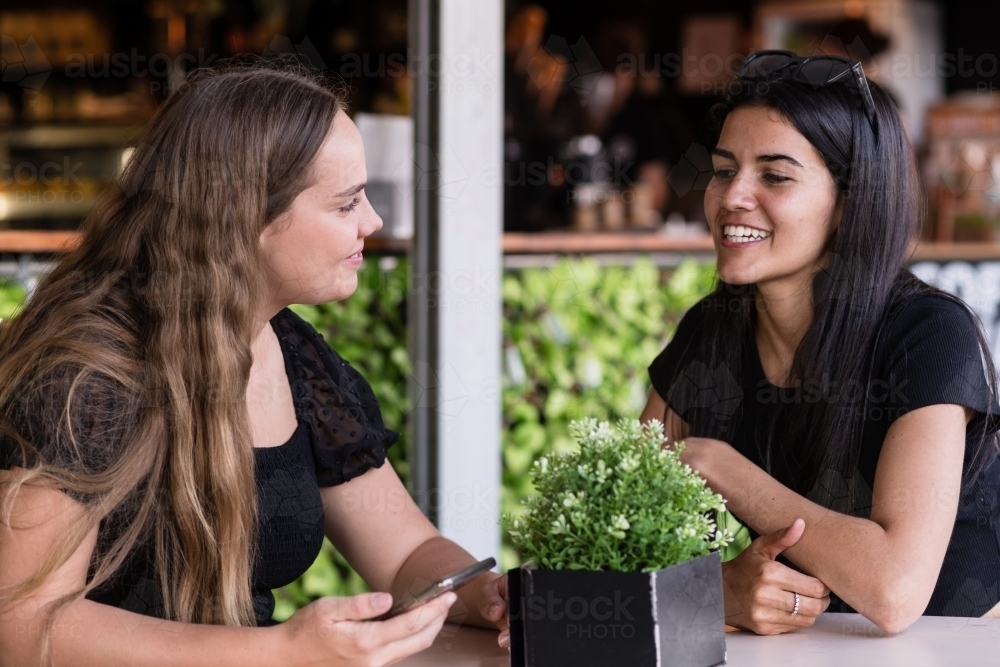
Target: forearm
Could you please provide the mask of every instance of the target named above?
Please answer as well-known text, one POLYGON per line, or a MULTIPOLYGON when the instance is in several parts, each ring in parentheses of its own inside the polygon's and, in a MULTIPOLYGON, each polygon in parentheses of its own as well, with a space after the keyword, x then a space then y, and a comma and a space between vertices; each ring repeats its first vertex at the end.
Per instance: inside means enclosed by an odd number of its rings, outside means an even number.
POLYGON ((931 593, 918 583, 926 579, 936 581, 936 572, 922 572, 928 565, 919 559, 919 548, 899 544, 893 533, 874 521, 846 515, 823 507, 790 490, 730 447, 721 446, 700 457, 691 465, 699 470, 712 488, 726 498, 728 507, 759 534, 765 535, 789 526, 799 516, 806 521, 806 529, 801 539, 783 553, 804 571, 821 580, 842 599, 867 617, 880 623, 888 617, 920 615, 931 593), (909 585, 896 585, 908 578, 909 585))
MULTIPOLYGON (((57 616, 51 631, 51 653, 54 667, 229 667, 269 667, 275 664, 289 664, 287 652, 283 652, 275 628, 253 628, 190 624, 153 618, 84 599, 71 604, 57 616)), ((41 664, 41 634, 45 618, 41 613, 23 613, 25 609, 12 609, 0 617, 0 667, 27 667, 41 664)))
MULTIPOLYGON (((441 536, 429 539, 416 548, 397 573, 390 592, 396 600, 408 594, 414 595, 428 585, 447 575, 477 562, 474 557, 457 544, 441 536)), ((464 586, 456 591, 459 599, 453 606, 449 617, 450 621, 487 628, 495 629, 496 625, 483 618, 478 609, 478 593, 482 586, 499 575, 490 572, 480 575, 464 586)))

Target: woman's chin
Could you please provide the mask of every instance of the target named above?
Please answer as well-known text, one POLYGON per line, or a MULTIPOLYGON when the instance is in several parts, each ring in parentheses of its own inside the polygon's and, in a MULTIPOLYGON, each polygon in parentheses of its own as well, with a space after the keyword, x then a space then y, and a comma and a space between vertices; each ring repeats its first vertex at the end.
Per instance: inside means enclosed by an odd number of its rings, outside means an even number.
POLYGON ((731 285, 740 286, 753 284, 757 282, 757 276, 755 272, 744 270, 735 270, 732 268, 720 267, 718 270, 720 280, 725 283, 731 285))

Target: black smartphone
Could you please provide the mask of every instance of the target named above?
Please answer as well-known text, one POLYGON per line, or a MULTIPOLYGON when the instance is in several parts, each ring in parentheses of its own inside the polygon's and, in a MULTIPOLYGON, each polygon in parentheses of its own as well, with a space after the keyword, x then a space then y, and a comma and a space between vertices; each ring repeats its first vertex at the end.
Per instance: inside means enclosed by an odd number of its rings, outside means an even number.
POLYGON ((395 602, 392 608, 387 612, 372 620, 386 620, 423 604, 449 591, 455 590, 467 583, 476 576, 493 568, 496 564, 495 558, 490 557, 473 565, 444 577, 413 596, 408 595, 395 602))

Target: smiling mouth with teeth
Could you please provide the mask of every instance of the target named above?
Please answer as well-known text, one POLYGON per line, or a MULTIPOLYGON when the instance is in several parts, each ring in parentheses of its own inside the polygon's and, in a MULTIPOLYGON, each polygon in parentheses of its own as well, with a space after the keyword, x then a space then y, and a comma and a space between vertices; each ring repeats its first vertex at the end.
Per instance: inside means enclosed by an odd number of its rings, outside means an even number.
POLYGON ((744 226, 730 225, 723 226, 723 234, 726 240, 737 242, 745 242, 765 239, 771 236, 773 232, 767 232, 744 226))

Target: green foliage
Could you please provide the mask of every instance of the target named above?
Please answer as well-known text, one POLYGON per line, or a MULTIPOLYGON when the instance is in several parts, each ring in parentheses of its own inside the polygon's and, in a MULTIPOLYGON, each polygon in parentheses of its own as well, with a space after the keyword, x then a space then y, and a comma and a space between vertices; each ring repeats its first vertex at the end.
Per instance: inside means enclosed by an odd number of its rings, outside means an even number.
POLYGON ((26 293, 23 287, 16 283, 0 279, 0 320, 10 318, 19 310, 25 299, 26 293))
POLYGON ((579 446, 578 450, 539 458, 530 471, 537 491, 525 500, 521 516, 505 515, 503 521, 515 545, 525 557, 546 569, 606 570, 624 572, 650 572, 687 561, 729 544, 733 537, 715 526, 714 513, 725 511, 724 499, 707 487, 703 478, 680 460, 683 442, 674 449, 664 448, 663 424, 654 420, 644 427, 637 419, 621 420, 615 428, 591 418, 572 422, 568 430, 579 446))
MULTIPOLYGON (((645 404, 651 387, 646 368, 668 342, 683 314, 715 286, 715 266, 687 259, 674 269, 660 269, 643 257, 629 266, 600 266, 590 257, 563 260, 551 267, 508 271, 503 280, 505 362, 502 512, 516 514, 533 489, 528 472, 533 461, 546 454, 571 450, 569 423, 575 419, 592 418, 610 422, 638 416, 645 404)), ((500 561, 504 570, 518 566, 521 561, 506 532, 500 561)))

